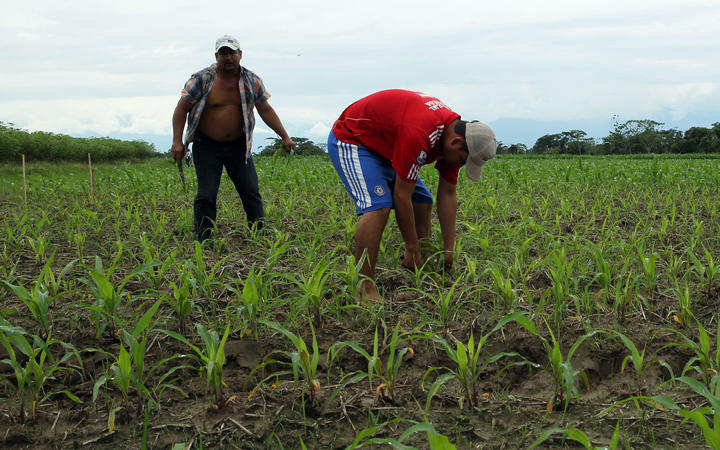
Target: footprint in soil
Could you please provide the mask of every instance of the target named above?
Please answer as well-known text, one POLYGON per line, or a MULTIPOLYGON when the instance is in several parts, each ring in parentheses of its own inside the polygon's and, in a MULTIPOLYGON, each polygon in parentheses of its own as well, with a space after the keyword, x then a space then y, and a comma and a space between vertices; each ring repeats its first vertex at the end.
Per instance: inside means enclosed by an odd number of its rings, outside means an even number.
POLYGON ((260 355, 261 347, 254 339, 246 338, 245 339, 233 340, 228 340, 225 345, 225 353, 229 361, 233 361, 240 368, 252 369, 262 362, 262 355, 260 355))

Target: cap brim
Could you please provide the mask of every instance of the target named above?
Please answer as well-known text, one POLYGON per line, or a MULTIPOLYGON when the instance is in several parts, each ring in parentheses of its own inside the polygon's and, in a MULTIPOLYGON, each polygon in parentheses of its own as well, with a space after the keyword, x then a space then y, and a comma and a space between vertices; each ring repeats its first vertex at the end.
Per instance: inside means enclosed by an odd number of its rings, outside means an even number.
POLYGON ((224 44, 216 48, 215 53, 220 52, 218 51, 224 47, 226 47, 234 51, 238 51, 239 49, 239 47, 234 47, 230 45, 224 44))
POLYGON ((483 160, 479 165, 475 163, 470 159, 468 159, 465 167, 465 171, 468 178, 473 181, 479 181, 481 177, 482 167, 485 163, 483 160))

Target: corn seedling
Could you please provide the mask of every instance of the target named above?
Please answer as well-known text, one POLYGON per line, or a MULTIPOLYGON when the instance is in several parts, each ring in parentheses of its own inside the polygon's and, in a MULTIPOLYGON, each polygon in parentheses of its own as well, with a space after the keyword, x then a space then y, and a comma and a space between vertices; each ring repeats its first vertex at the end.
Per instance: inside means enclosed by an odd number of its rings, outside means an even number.
POLYGON ((495 292, 494 290, 495 297, 502 300, 503 309, 508 310, 513 306, 517 297, 516 291, 513 285, 513 281, 508 268, 507 274, 504 274, 498 265, 493 262, 488 262, 488 268, 483 272, 490 273, 494 282, 495 292))
POLYGON ((3 281, 4 286, 15 294, 27 307, 31 315, 40 326, 45 334, 49 333, 50 323, 50 319, 48 315, 49 307, 52 299, 46 286, 38 280, 29 291, 24 286, 11 284, 6 281, 3 281))
POLYGON ((269 354, 262 363, 252 370, 248 378, 252 376, 257 370, 262 369, 270 364, 278 364, 286 366, 290 366, 290 370, 283 370, 275 372, 266 377, 265 380, 276 377, 292 374, 294 383, 302 385, 301 393, 303 398, 307 394, 311 405, 315 404, 317 394, 321 388, 317 375, 317 371, 319 360, 319 351, 312 321, 308 320, 312 336, 312 354, 310 354, 306 343, 302 338, 289 330, 274 322, 263 321, 259 322, 271 329, 280 333, 289 339, 294 346, 294 350, 288 351, 284 351, 276 350, 269 354), (275 354, 285 355, 290 361, 283 361, 271 358, 275 354))
POLYGON ((720 269, 716 264, 711 254, 705 246, 703 246, 706 260, 706 265, 691 251, 690 254, 693 264, 693 269, 702 283, 707 294, 709 295, 715 282, 717 281, 720 274, 720 269))
POLYGON ((438 432, 432 424, 428 422, 419 422, 409 421, 414 424, 401 434, 398 438, 382 437, 377 435, 386 434, 388 428, 392 428, 403 419, 399 419, 377 424, 362 430, 358 433, 353 441, 345 450, 352 450, 368 446, 380 446, 384 447, 410 450, 416 448, 403 444, 412 435, 416 433, 426 433, 427 441, 427 446, 422 448, 433 450, 455 450, 456 446, 450 442, 448 437, 438 432))
POLYGON ((109 325, 112 336, 115 336, 115 322, 119 321, 118 316, 119 311, 125 297, 129 297, 129 293, 123 290, 128 281, 140 274, 144 273, 151 268, 153 264, 148 265, 142 264, 136 267, 131 273, 124 277, 116 287, 111 280, 113 274, 117 267, 116 265, 121 253, 121 250, 118 255, 109 268, 105 272, 101 258, 96 256, 94 267, 90 268, 89 273, 89 278, 84 278, 80 280, 89 287, 92 295, 95 299, 95 303, 85 307, 92 311, 92 316, 95 323, 97 332, 96 336, 100 337, 109 325))
POLYGON ((344 347, 348 347, 365 358, 368 364, 367 370, 360 379, 367 378, 369 382, 369 388, 372 392, 373 386, 373 378, 382 376, 382 362, 379 353, 379 348, 378 329, 376 326, 373 341, 373 351, 372 355, 367 351, 356 341, 340 341, 335 343, 329 348, 327 357, 328 363, 328 372, 332 361, 336 359, 340 352, 344 347))
POLYGON ((163 298, 172 308, 178 320, 178 328, 181 333, 184 333, 186 329, 186 321, 194 307, 194 303, 191 297, 191 283, 184 272, 181 275, 181 279, 178 284, 171 281, 168 281, 172 288, 172 293, 163 297, 163 298))
POLYGON ((250 332, 257 340, 258 336, 258 320, 262 306, 262 300, 256 278, 262 279, 262 273, 255 274, 255 268, 252 267, 244 283, 242 290, 237 289, 229 284, 225 287, 236 295, 236 300, 233 300, 228 306, 229 309, 237 302, 237 315, 243 319, 245 331, 250 332))
POLYGON ((194 287, 200 291, 207 298, 212 300, 213 298, 212 290, 214 286, 221 284, 218 280, 219 276, 219 270, 222 265, 230 256, 227 256, 221 259, 212 266, 208 272, 204 261, 202 244, 195 240, 194 245, 194 263, 193 267, 194 277, 192 280, 194 287))
MULTIPOLYGON (((111 375, 101 375, 96 381, 93 388, 93 402, 97 399, 101 387, 112 381, 121 393, 123 401, 122 408, 125 412, 125 418, 129 418, 130 412, 129 396, 132 388, 137 394, 136 417, 141 415, 143 406, 146 400, 150 406, 159 404, 159 397, 166 388, 172 388, 185 395, 181 389, 174 385, 174 380, 168 380, 174 372, 188 366, 174 366, 164 374, 160 376, 154 387, 147 384, 161 366, 181 356, 176 354, 162 360, 146 371, 146 359, 148 332, 154 315, 163 301, 158 300, 153 305, 137 322, 131 334, 122 329, 120 349, 117 355, 111 354, 103 350, 95 349, 95 351, 103 353, 115 360, 110 369, 111 375)), ((111 410, 111 416, 114 421, 115 410, 111 410)))
POLYGON ((300 276, 285 275, 286 278, 296 284, 301 290, 302 295, 299 302, 299 306, 303 306, 307 305, 316 323, 320 323, 320 314, 323 300, 327 291, 326 284, 332 272, 332 265, 333 261, 330 256, 326 256, 313 265, 311 274, 307 276, 299 275, 300 276))
POLYGON ((686 327, 690 324, 690 320, 692 316, 691 308, 692 306, 692 298, 689 285, 685 282, 682 285, 676 284, 674 289, 677 296, 678 303, 678 307, 676 314, 682 326, 686 327))
POLYGON ((553 378, 555 387, 554 392, 554 396, 550 401, 547 409, 551 409, 562 404, 565 411, 573 398, 579 398, 579 392, 575 386, 574 380, 577 375, 582 375, 589 390, 589 381, 585 373, 573 369, 571 361, 575 352, 582 343, 588 338, 599 332, 599 330, 589 332, 576 340, 569 349, 566 355, 563 355, 559 341, 545 319, 544 319, 550 338, 549 340, 540 335, 534 323, 524 315, 515 317, 515 321, 524 328, 536 336, 542 341, 547 353, 548 361, 544 367, 553 378))
POLYGON ((656 285, 658 276, 656 270, 657 261, 660 257, 658 253, 654 252, 646 255, 644 254, 639 254, 639 256, 645 280, 644 280, 647 287, 648 291, 654 290, 656 285))
POLYGON ((466 345, 458 340, 454 349, 445 339, 437 336, 432 339, 441 344, 446 354, 455 364, 454 368, 444 367, 430 367, 423 376, 423 384, 428 376, 433 372, 440 370, 446 372, 439 376, 430 388, 426 403, 425 414, 428 414, 432 398, 446 382, 452 379, 456 380, 460 386, 462 394, 460 401, 461 409, 465 400, 472 407, 479 405, 480 395, 477 389, 477 381, 487 367, 505 357, 516 356, 523 357, 515 352, 500 352, 481 361, 480 356, 489 337, 508 323, 525 314, 521 312, 516 312, 507 315, 500 319, 493 329, 476 341, 472 331, 466 345))
POLYGON ((619 339, 630 352, 630 354, 624 358, 621 367, 621 372, 623 372, 628 362, 631 362, 634 368, 638 381, 642 381, 646 370, 655 363, 662 363, 662 362, 655 360, 646 361, 646 353, 647 345, 640 351, 630 338, 618 331, 614 330, 608 330, 606 333, 619 339))
POLYGON ((223 369, 226 359, 224 348, 230 332, 230 323, 226 325, 224 333, 221 339, 216 330, 209 330, 203 325, 197 322, 196 327, 202 342, 202 347, 198 347, 191 343, 183 336, 177 333, 166 330, 159 330, 168 335, 176 339, 191 348, 196 354, 184 355, 198 363, 195 367, 206 379, 208 388, 213 390, 215 395, 215 402, 213 406, 218 409, 222 409, 233 397, 225 398, 223 392, 223 369))
POLYGON ((82 365, 82 361, 76 348, 70 344, 49 338, 45 340, 35 335, 30 336, 30 341, 22 328, 13 326, 5 320, 0 318, 0 340, 9 356, 0 362, 9 365, 13 370, 15 377, 15 383, 4 383, 14 387, 17 395, 19 412, 19 423, 25 423, 25 406, 26 396, 29 390, 31 398, 31 417, 34 422, 36 418, 37 406, 44 401, 57 394, 63 394, 74 402, 83 403, 78 397, 67 390, 62 390, 58 392, 45 392, 45 388, 48 382, 55 379, 55 373, 61 371, 74 371, 80 373, 82 371, 65 364, 70 358, 75 357, 80 368, 82 365), (66 351, 58 361, 54 358, 49 348, 54 345, 61 345, 66 351), (24 355, 20 358, 17 351, 24 355))
POLYGON ((619 447, 620 427, 620 420, 616 424, 614 432, 609 445, 600 447, 595 447, 587 434, 578 428, 551 428, 542 433, 542 435, 527 448, 529 449, 533 449, 549 439, 552 435, 561 434, 565 437, 564 438, 578 443, 586 449, 589 450, 615 450, 619 447))
POLYGON ((711 346, 710 336, 701 323, 694 317, 697 327, 697 340, 693 340, 685 334, 678 330, 672 329, 667 330, 677 335, 683 340, 680 342, 671 342, 665 346, 677 346, 687 348, 693 351, 694 355, 685 363, 681 375, 685 375, 690 370, 695 371, 714 395, 720 395, 720 324, 717 325, 714 352, 711 346))
POLYGON ((404 347, 398 350, 398 346, 404 342, 421 336, 411 333, 409 335, 404 333, 404 337, 401 339, 399 331, 400 329, 400 323, 398 322, 394 329, 390 342, 387 347, 389 351, 385 364, 384 373, 381 377, 384 381, 376 390, 379 397, 389 400, 393 405, 395 402, 395 392, 397 384, 399 370, 403 362, 403 358, 408 351, 412 351, 411 347, 404 347))

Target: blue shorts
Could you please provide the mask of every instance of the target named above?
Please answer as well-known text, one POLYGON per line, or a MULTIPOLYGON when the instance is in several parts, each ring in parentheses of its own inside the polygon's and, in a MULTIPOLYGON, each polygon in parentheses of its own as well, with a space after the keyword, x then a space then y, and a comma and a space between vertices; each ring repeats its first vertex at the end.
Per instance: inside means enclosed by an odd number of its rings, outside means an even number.
MULTIPOLYGON (((331 131, 329 135, 327 149, 334 167, 355 203, 357 215, 384 208, 393 208, 393 192, 395 180, 397 175, 390 161, 378 155, 367 148, 338 140, 331 131)), ((419 176, 412 197, 412 203, 433 204, 433 197, 419 176)))

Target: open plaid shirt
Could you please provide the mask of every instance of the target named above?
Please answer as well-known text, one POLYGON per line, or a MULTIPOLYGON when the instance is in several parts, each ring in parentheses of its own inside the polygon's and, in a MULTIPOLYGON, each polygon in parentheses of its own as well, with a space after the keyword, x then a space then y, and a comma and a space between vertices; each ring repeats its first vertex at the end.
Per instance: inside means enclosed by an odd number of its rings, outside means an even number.
MULTIPOLYGON (((214 64, 192 75, 185 85, 182 94, 182 98, 194 105, 188 116, 188 122, 185 137, 186 148, 193 139, 201 118, 207 99, 217 75, 217 64, 214 64)), ((252 146, 252 137, 255 121, 253 110, 256 103, 261 103, 270 98, 270 94, 266 90, 262 81, 256 74, 240 65, 240 72, 241 76, 239 84, 247 152, 245 158, 250 158, 252 146)))

